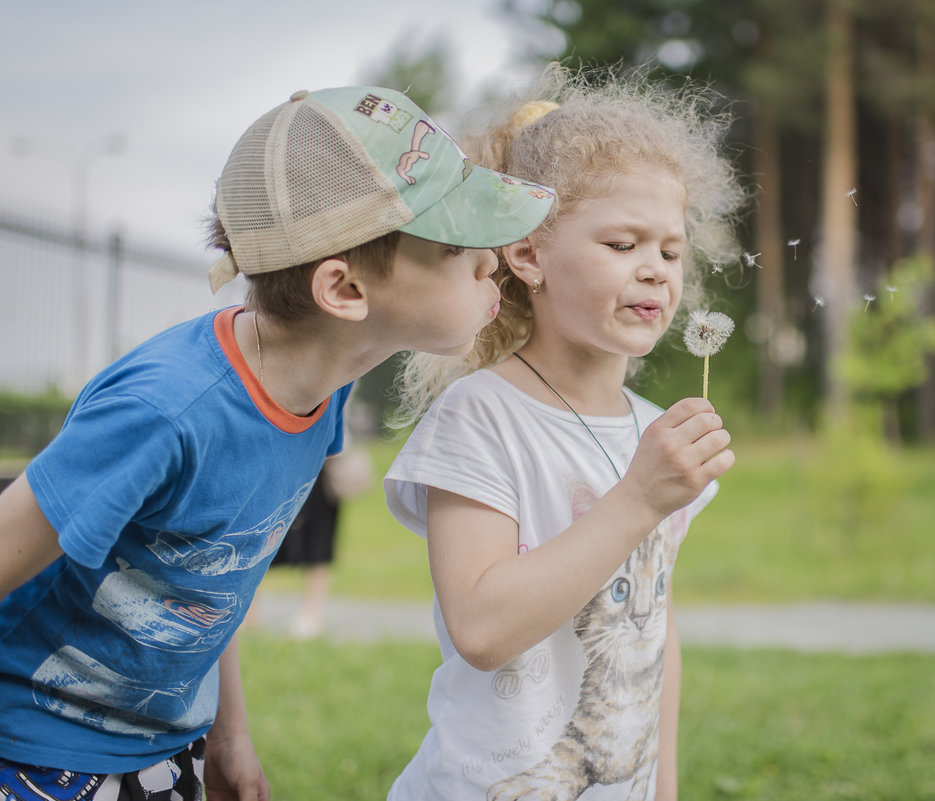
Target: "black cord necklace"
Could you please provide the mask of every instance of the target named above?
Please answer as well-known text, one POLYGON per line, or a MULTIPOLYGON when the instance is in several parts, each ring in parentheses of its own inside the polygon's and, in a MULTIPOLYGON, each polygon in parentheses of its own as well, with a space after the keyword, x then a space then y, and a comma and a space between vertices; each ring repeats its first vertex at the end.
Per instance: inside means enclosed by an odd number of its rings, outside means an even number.
MULTIPOLYGON (((518 353, 513 354, 534 373, 542 382, 574 415, 584 427, 603 453, 609 462, 618 480, 620 480, 621 476, 612 458, 593 432, 578 413, 550 383, 523 357, 518 353)), ((634 423, 636 427, 637 439, 639 442, 640 434, 639 427, 635 411, 632 404, 621 386, 621 392, 626 400, 632 414, 634 423)))

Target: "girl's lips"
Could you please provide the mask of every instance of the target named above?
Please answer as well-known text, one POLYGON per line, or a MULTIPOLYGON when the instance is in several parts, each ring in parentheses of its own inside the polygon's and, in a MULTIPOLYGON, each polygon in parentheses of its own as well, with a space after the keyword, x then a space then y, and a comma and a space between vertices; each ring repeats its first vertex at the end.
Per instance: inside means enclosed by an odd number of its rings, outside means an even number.
POLYGON ((632 312, 642 319, 649 321, 657 319, 661 314, 661 308, 655 304, 642 304, 638 305, 633 305, 628 307, 632 312))

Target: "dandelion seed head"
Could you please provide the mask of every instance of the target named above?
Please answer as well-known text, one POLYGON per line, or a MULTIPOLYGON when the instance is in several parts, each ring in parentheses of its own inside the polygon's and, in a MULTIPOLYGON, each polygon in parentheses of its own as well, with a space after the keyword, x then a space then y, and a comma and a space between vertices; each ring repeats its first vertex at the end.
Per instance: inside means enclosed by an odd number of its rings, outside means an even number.
POLYGON ((795 238, 793 239, 789 239, 787 243, 787 245, 791 247, 795 247, 799 245, 801 243, 801 239, 799 238, 795 238))
POLYGON ((888 285, 885 287, 886 291, 892 294, 896 293, 898 291, 898 287, 896 286, 888 285))
POLYGON ((752 254, 744 252, 741 257, 742 265, 747 268, 758 267, 760 266, 756 264, 756 258, 760 256, 760 253, 752 254))
POLYGON ((867 302, 869 303, 874 301, 878 298, 875 294, 867 293, 863 295, 863 299, 867 302))
POLYGON ((684 333, 684 341, 689 352, 693 355, 699 357, 704 357, 716 354, 722 348, 734 329, 734 322, 728 315, 718 312, 697 310, 691 312, 684 333))
POLYGON ((715 274, 719 274, 723 273, 724 269, 722 265, 720 264, 714 264, 712 267, 712 273, 715 274))
POLYGON ((825 298, 820 296, 815 296, 814 298, 815 304, 815 308, 824 308, 827 302, 825 298))

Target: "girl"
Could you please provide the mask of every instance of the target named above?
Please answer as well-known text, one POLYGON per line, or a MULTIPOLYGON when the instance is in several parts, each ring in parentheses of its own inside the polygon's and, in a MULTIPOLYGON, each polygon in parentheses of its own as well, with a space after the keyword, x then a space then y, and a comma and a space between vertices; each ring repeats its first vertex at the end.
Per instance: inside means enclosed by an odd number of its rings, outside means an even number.
POLYGON ((664 90, 637 73, 597 84, 554 65, 546 74, 551 101, 526 104, 478 140, 479 163, 556 189, 557 201, 542 227, 524 240, 503 248, 499 273, 503 304, 499 315, 464 361, 411 360, 402 386, 410 420, 455 376, 462 374, 431 406, 386 476, 389 508, 403 524, 427 537, 443 663, 435 673, 427 704, 433 728, 390 792, 390 800, 503 801, 518 799, 675 799, 680 650, 672 613, 672 568, 689 522, 717 491, 714 482, 735 461, 721 420, 707 400, 689 397, 664 412, 622 386, 634 359, 648 354, 670 325, 683 296, 683 281, 697 278, 702 260, 726 261, 735 250, 729 227, 744 198, 733 170, 717 151, 727 124, 699 89, 664 90))

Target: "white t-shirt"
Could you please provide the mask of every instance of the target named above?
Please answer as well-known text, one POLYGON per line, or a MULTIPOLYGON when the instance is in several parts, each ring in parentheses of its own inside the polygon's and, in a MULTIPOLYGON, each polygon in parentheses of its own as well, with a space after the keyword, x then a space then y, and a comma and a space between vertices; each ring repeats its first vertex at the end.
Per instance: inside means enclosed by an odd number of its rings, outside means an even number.
MULTIPOLYGON (((419 750, 390 790, 389 801, 506 801, 538 787, 558 793, 556 798, 635 799, 654 798, 658 734, 658 717, 666 627, 666 585, 690 520, 717 492, 714 482, 692 504, 662 521, 581 613, 500 670, 485 673, 468 665, 453 648, 436 601, 434 618, 444 661, 434 674, 427 704, 432 726, 419 750)), ((427 485, 443 489, 486 504, 519 522, 519 552, 537 547, 566 529, 618 481, 607 457, 573 413, 534 400, 490 370, 481 370, 453 383, 425 415, 390 468, 384 482, 388 506, 398 520, 419 535, 426 536, 427 485)), ((658 407, 628 392, 636 417, 583 417, 622 475, 629 464, 641 433, 662 412, 658 407)))

